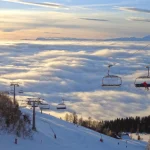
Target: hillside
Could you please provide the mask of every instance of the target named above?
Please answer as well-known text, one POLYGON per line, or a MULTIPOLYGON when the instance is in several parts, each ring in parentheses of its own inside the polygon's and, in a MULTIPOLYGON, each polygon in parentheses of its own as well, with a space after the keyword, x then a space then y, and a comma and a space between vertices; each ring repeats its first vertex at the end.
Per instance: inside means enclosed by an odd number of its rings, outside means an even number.
MULTIPOLYGON (((38 111, 36 114, 36 121, 37 133, 34 134, 34 138, 31 140, 27 140, 19 139, 18 137, 18 143, 17 145, 13 143, 15 137, 10 135, 2 134, 0 136, 0 147, 4 150, 26 150, 26 149, 30 150, 34 149, 39 150, 43 149, 46 150, 50 149, 61 150, 59 149, 67 150, 71 150, 69 149, 76 150, 90 150, 94 149, 96 150, 100 149, 107 150, 113 149, 114 150, 122 150, 126 149, 131 150, 144 150, 146 144, 145 142, 141 142, 134 140, 127 140, 127 144, 126 145, 126 140, 119 140, 108 137, 103 135, 104 142, 102 143, 99 141, 100 137, 101 137, 99 133, 93 131, 79 126, 78 127, 75 125, 45 114, 40 114, 38 111), (54 131, 57 137, 55 140, 54 135, 54 131), (119 146, 118 144, 119 141, 119 146)), ((24 109, 23 111, 32 114, 31 110, 24 109)))

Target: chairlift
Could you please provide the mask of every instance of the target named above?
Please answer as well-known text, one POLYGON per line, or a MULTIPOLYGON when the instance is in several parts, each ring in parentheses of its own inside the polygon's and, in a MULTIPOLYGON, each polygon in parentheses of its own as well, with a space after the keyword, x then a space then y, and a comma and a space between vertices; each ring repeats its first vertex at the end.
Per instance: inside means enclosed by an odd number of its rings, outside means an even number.
POLYGON ((27 101, 27 104, 30 105, 31 105, 31 101, 27 101))
POLYGON ((50 105, 46 103, 42 103, 37 106, 41 109, 50 109, 50 105))
POLYGON ((23 89, 20 89, 18 93, 22 94, 23 93, 23 89))
POLYGON ((10 94, 14 94, 14 90, 12 89, 11 88, 10 94))
POLYGON ((64 102, 64 99, 62 99, 62 102, 57 105, 57 109, 66 109, 66 106, 64 102))
POLYGON ((26 107, 27 106, 26 101, 22 101, 20 105, 20 107, 26 107))
POLYGON ((40 99, 38 103, 38 105, 47 104, 43 102, 44 100, 45 99, 40 99))
POLYGON ((0 93, 8 95, 10 94, 9 91, 0 91, 0 93))
POLYGON ((143 87, 148 87, 146 88, 150 87, 150 76, 149 71, 150 67, 148 66, 146 66, 146 67, 148 71, 148 72, 147 76, 141 76, 136 78, 134 84, 136 85, 134 86, 138 88, 143 87), (146 86, 143 84, 146 83, 146 86))
MULTIPOLYGON (((33 102, 29 100, 28 102, 27 100, 27 104, 31 106, 32 108, 33 106, 33 102)), ((38 102, 35 102, 35 107, 38 107, 38 102)))
POLYGON ((103 77, 102 82, 102 86, 105 87, 116 87, 114 86, 118 87, 122 85, 122 81, 121 77, 120 77, 116 75, 111 75, 109 74, 110 70, 110 68, 114 65, 108 65, 108 75, 103 77))
POLYGON ((35 104, 32 102, 31 103, 32 108, 33 107, 38 107, 39 106, 37 102, 35 102, 35 104), (34 106, 32 105, 34 104, 34 106))
POLYGON ((32 106, 33 104, 33 102, 29 100, 28 99, 27 104, 32 106))

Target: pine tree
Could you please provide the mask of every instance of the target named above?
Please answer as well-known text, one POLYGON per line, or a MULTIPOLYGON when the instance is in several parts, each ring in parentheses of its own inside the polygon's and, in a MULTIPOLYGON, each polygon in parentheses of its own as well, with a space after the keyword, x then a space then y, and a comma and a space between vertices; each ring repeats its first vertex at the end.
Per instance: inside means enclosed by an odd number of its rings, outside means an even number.
POLYGON ((7 131, 9 133, 14 133, 18 136, 25 137, 31 137, 32 135, 30 120, 29 116, 26 113, 24 118, 22 113, 17 103, 13 104, 11 98, 4 94, 0 94, 0 130, 7 131))
POLYGON ((83 120, 82 116, 78 121, 79 125, 82 125, 83 121, 83 120))
POLYGON ((73 114, 73 123, 76 124, 78 123, 78 117, 75 111, 73 114))
POLYGON ((88 120, 88 126, 91 127, 91 117, 89 117, 88 120))

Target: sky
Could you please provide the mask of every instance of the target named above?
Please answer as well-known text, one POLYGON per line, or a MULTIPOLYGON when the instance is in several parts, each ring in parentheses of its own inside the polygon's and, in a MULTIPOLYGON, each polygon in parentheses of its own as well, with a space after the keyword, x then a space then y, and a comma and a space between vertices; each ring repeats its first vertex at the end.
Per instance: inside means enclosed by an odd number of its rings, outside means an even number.
POLYGON ((39 37, 51 38, 55 37, 76 38, 101 39, 111 38, 118 37, 129 37, 133 36, 140 37, 145 36, 149 34, 150 18, 150 0, 133 0, 135 1, 128 0, 124 1, 120 0, 87 0, 83 1, 79 0, 0 0, 0 40, 10 40, 31 39, 35 39, 39 37))

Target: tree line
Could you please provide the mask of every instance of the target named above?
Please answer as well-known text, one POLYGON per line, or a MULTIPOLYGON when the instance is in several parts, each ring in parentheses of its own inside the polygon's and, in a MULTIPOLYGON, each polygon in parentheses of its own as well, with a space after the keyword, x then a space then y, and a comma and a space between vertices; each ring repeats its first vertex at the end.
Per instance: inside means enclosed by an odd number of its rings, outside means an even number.
POLYGON ((67 113, 65 116, 65 120, 72 123, 86 127, 96 131, 102 133, 112 136, 121 132, 127 132, 134 133, 139 132, 139 133, 143 132, 146 133, 150 133, 150 116, 140 117, 134 117, 118 118, 114 120, 101 121, 95 120, 93 120, 90 116, 88 119, 84 119, 81 117, 79 118, 77 114, 75 112, 70 114, 67 113))
POLYGON ((136 116, 136 117, 118 118, 114 120, 109 121, 105 121, 105 123, 103 127, 103 128, 107 128, 115 132, 129 132, 133 133, 138 132, 142 133, 140 132, 150 133, 150 116, 140 117, 136 116))

